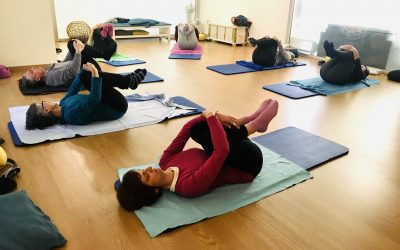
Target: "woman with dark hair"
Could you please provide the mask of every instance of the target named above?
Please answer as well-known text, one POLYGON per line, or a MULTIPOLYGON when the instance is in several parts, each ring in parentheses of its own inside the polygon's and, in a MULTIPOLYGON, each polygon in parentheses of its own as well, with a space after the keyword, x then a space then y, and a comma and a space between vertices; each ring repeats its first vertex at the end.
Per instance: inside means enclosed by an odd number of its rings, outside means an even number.
POLYGON ((216 112, 205 111, 199 116, 186 123, 176 137, 164 152, 159 163, 159 168, 149 167, 143 170, 131 170, 125 174, 120 185, 117 190, 117 199, 123 208, 130 211, 155 203, 161 195, 163 188, 185 197, 196 197, 207 193, 215 188, 226 184, 243 183, 251 182, 261 171, 263 160, 261 151, 256 144, 248 139, 248 135, 258 132, 265 132, 271 120, 276 116, 278 109, 278 102, 270 99, 263 102, 257 110, 251 115, 238 119, 216 112), (189 138, 199 143, 203 148, 192 148, 183 150, 189 138))
POLYGON ((114 87, 125 89, 129 88, 136 89, 138 85, 144 78, 147 72, 146 69, 138 69, 134 72, 126 75, 121 75, 103 72, 99 72, 93 64, 89 63, 83 65, 83 69, 75 78, 67 93, 59 103, 45 102, 38 104, 35 103, 31 104, 26 113, 26 129, 41 129, 59 123, 63 123, 77 125, 83 125, 98 121, 102 121, 119 119, 126 113, 128 106, 126 98, 118 91, 114 87), (88 94, 79 94, 83 85, 90 93, 88 94))
POLYGON ((327 55, 331 58, 328 62, 324 63, 320 70, 320 75, 323 80, 330 83, 339 85, 343 85, 349 83, 355 83, 365 79, 368 76, 369 72, 368 68, 361 64, 358 52, 356 48, 351 45, 343 45, 336 49, 335 50, 334 45, 332 42, 324 41, 324 47, 327 55))
POLYGON ((73 81, 75 77, 79 72, 82 65, 88 62, 92 63, 96 67, 98 71, 102 70, 94 58, 102 58, 109 60, 114 53, 116 52, 117 46, 116 42, 112 39, 112 24, 100 24, 95 26, 91 37, 94 45, 83 44, 80 40, 74 39, 70 40, 67 45, 69 51, 65 58, 62 62, 51 64, 48 68, 40 67, 33 67, 22 75, 20 80, 24 86, 33 88, 43 86, 57 87, 58 86, 69 86, 73 81))
POLYGON ((255 50, 253 51, 252 58, 253 63, 265 67, 276 66, 285 64, 290 62, 294 59, 295 55, 291 52, 284 49, 280 40, 275 36, 272 37, 266 36, 262 38, 257 40, 252 37, 248 39, 251 45, 256 46, 255 50))

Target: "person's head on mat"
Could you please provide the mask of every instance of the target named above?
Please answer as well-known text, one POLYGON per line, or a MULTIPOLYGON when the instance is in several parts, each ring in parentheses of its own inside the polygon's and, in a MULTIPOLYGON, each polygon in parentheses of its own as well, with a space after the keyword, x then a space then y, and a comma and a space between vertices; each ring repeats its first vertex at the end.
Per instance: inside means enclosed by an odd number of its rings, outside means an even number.
POLYGON ((123 89, 136 89, 139 83, 143 80, 147 73, 146 69, 138 69, 129 74, 123 75, 104 72, 99 72, 95 66, 90 63, 85 63, 81 71, 75 78, 68 91, 59 103, 43 101, 40 104, 32 103, 29 107, 26 113, 26 129, 43 129, 58 123, 62 123, 76 125, 83 125, 98 121, 116 120, 120 118, 126 113, 128 106, 126 98, 117 90, 113 88, 116 87, 123 89), (88 94, 79 94, 83 87, 91 92, 88 94))
POLYGON ((53 64, 46 68, 40 67, 33 67, 24 73, 19 81, 28 88, 33 88, 43 86, 54 86, 52 87, 63 85, 70 84, 79 71, 82 60, 81 59, 81 53, 85 46, 81 41, 74 40, 72 46, 76 52, 77 56, 72 56, 69 52, 63 62, 53 64))
POLYGON ((366 77, 370 74, 370 72, 367 66, 363 65, 361 65, 361 68, 363 72, 366 77))
POLYGON ((26 127, 28 130, 37 128, 38 129, 43 129, 49 126, 56 124, 60 121, 61 111, 61 107, 57 103, 42 101, 41 104, 32 103, 29 107, 26 113, 26 127))
POLYGON ((45 81, 46 71, 44 68, 40 67, 33 67, 23 74, 20 80, 24 84, 28 87, 36 87, 45 85, 45 81))
POLYGON ((278 109, 278 101, 267 99, 252 114, 238 119, 218 112, 205 111, 199 116, 186 123, 173 141, 164 151, 157 168, 148 167, 142 170, 131 170, 124 175, 121 183, 117 189, 117 198, 121 206, 128 211, 137 210, 144 206, 149 206, 155 203, 161 196, 164 188, 184 197, 196 197, 207 193, 218 187, 226 184, 243 183, 251 182, 260 173, 263 162, 263 158, 260 148, 247 137, 256 132, 265 132, 272 119, 276 116, 278 109), (183 150, 189 138, 200 144, 202 148, 192 148, 183 150))

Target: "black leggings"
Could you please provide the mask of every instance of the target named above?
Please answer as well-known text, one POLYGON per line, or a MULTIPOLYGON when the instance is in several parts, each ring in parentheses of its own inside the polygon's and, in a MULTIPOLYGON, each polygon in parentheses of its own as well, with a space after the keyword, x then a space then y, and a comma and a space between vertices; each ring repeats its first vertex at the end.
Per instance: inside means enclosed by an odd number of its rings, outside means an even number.
MULTIPOLYGON (((229 128, 224 128, 227 138, 229 145, 230 150, 228 155, 225 161, 225 163, 235 168, 244 172, 250 173, 253 177, 257 176, 261 170, 263 162, 263 158, 262 153, 259 147, 254 143, 247 138, 248 133, 246 127, 242 125, 239 130, 235 128, 227 129, 229 128)), ((191 138, 198 143, 202 145, 203 149, 210 155, 214 149, 209 128, 206 122, 200 122, 192 127, 191 132, 191 138)))
POLYGON ((255 41, 257 46, 253 52, 252 56, 252 60, 254 64, 257 64, 262 66, 267 67, 275 65, 278 45, 277 41, 271 38, 262 38, 255 41))
POLYGON ((92 56, 92 58, 99 57, 109 60, 114 53, 115 53, 117 49, 117 45, 115 41, 110 37, 108 36, 104 38, 101 36, 101 32, 103 28, 98 28, 93 31, 93 49, 97 51, 89 51, 92 53, 101 53, 101 56, 92 56))
POLYGON ((341 51, 339 50, 337 55, 322 66, 320 70, 320 75, 323 80, 330 83, 340 85, 346 84, 351 82, 355 82, 363 79, 363 77, 359 75, 361 71, 361 66, 358 59, 357 64, 354 59, 354 55, 352 51, 341 51))
MULTIPOLYGON (((93 32, 93 42, 94 42, 93 46, 87 45, 86 44, 82 52, 82 58, 81 65, 82 65, 88 62, 94 64, 96 68, 100 71, 101 69, 98 63, 93 58, 103 58, 109 60, 114 53, 116 52, 117 46, 116 42, 112 38, 108 37, 104 38, 101 35, 101 29, 95 29, 93 32)), ((73 46, 73 42, 74 41, 70 40, 67 45, 69 52, 73 57, 75 53, 75 49, 73 46)))
MULTIPOLYGON (((113 87, 123 88, 121 89, 126 89, 129 83, 127 83, 127 78, 122 75, 104 72, 99 72, 99 75, 102 79, 102 83, 101 102, 109 106, 118 111, 122 112, 126 112, 128 108, 128 104, 126 98, 118 91, 113 87)), ((91 87, 91 73, 84 70, 82 70, 80 74, 80 79, 86 89, 90 91, 91 87)))

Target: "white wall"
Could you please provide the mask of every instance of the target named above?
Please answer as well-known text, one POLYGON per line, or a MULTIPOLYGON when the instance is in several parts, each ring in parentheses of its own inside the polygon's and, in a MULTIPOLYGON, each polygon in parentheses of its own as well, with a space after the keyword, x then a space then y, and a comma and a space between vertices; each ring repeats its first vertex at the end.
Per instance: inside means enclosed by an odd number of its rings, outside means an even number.
POLYGON ((52 4, 51 0, 37 0, 33 1, 29 0, 1 0, 0 11, 1 38, 0 41, 0 63, 9 67, 44 64, 48 64, 56 61, 55 43, 52 16, 52 4))
POLYGON ((250 36, 257 38, 267 35, 275 35, 284 42, 287 36, 287 31, 290 9, 290 0, 199 0, 200 4, 200 8, 199 12, 200 16, 200 21, 205 29, 203 32, 207 32, 206 22, 224 25, 230 25, 231 17, 241 14, 247 17, 253 23, 250 29, 250 36))
POLYGON ((111 1, 105 0, 54 0, 55 10, 55 14, 57 22, 58 34, 58 39, 67 39, 66 28, 71 21, 85 21, 89 26, 93 26, 96 24, 105 22, 111 18, 118 17, 133 19, 131 18, 139 18, 154 19, 158 21, 166 22, 175 25, 186 20, 185 6, 190 3, 194 4, 194 0, 144 0, 115 0, 111 1))

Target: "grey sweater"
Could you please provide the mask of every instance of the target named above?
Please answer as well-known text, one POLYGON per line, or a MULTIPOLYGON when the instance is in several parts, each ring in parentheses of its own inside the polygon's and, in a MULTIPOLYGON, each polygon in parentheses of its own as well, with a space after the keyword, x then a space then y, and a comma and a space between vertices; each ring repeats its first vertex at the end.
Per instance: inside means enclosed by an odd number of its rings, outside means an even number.
POLYGON ((285 50, 281 42, 278 42, 278 52, 276 55, 276 57, 275 66, 280 65, 286 64, 290 62, 291 62, 294 57, 294 54, 293 56, 291 55, 292 53, 285 50))
POLYGON ((193 50, 197 47, 198 43, 194 26, 193 25, 185 24, 179 24, 178 27, 178 38, 177 43, 180 49, 185 50, 193 50))
POLYGON ((47 73, 45 79, 46 85, 54 87, 64 85, 70 85, 73 81, 75 77, 79 72, 81 63, 81 54, 75 54, 72 60, 69 59, 71 59, 71 55, 67 55, 65 60, 63 62, 57 63, 52 64, 47 70, 47 73))

